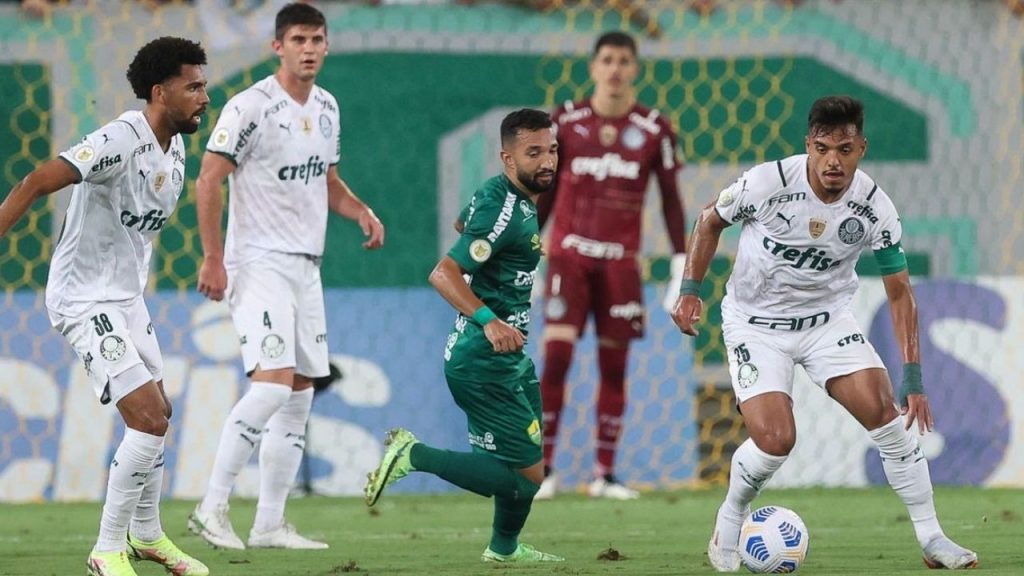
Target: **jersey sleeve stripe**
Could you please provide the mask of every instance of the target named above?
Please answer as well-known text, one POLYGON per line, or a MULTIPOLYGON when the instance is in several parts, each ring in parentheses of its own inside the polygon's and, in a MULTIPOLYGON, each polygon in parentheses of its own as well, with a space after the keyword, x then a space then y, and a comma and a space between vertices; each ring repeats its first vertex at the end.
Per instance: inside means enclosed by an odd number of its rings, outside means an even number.
POLYGON ((236 158, 232 155, 226 152, 213 150, 207 150, 208 152, 219 155, 230 161, 233 165, 237 167, 238 165, 236 158))
POLYGON ((783 187, 787 187, 787 182, 785 178, 782 165, 780 159, 776 161, 778 171, 783 187))
POLYGON ((72 167, 78 176, 77 180, 75 182, 76 184, 81 182, 83 180, 83 176, 81 172, 77 166, 72 162, 66 158, 60 155, 56 157, 63 161, 67 164, 72 167))
POLYGON ((876 183, 874 186, 868 195, 867 194, 866 200, 869 201, 871 200, 874 194, 877 191, 878 187, 876 183))
POLYGON ((141 139, 141 137, 138 133, 134 126, 129 122, 128 122, 124 120, 118 119, 114 121, 116 122, 120 122, 125 124, 130 127, 134 134, 135 134, 136 138, 141 139))

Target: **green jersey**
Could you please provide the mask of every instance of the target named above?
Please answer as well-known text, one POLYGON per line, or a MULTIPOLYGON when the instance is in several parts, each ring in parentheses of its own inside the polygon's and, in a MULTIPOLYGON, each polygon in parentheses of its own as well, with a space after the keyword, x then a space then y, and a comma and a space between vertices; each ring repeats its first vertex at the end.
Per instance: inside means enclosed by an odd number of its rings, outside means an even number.
MULTIPOLYGON (((471 276, 469 283, 472 290, 499 318, 527 335, 530 319, 530 297, 541 252, 536 205, 505 176, 501 175, 490 179, 474 194, 466 214, 463 233, 447 254, 471 276)), ((446 374, 451 377, 476 381, 482 378, 500 381, 516 378, 534 367, 524 352, 497 354, 484 334, 482 327, 471 318, 460 314, 449 337, 445 351, 446 374)))

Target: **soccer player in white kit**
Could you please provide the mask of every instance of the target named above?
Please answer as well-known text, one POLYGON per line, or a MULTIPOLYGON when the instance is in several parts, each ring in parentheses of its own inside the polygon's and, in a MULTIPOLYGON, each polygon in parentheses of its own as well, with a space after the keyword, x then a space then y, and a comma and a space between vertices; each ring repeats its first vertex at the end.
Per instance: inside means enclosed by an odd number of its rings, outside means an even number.
POLYGON ((364 247, 372 250, 383 246, 384 228, 371 209, 353 194, 336 170, 340 157, 340 115, 335 97, 314 83, 327 53, 326 22, 321 12, 306 4, 289 4, 278 11, 273 49, 281 60, 278 71, 233 97, 224 108, 209 140, 197 184, 197 210, 204 257, 199 273, 198 290, 214 301, 226 296, 241 343, 244 366, 252 381, 249 389, 230 412, 224 426, 206 495, 189 518, 189 527, 217 548, 244 549, 228 518, 228 499, 236 478, 259 443, 260 490, 255 520, 247 546, 322 550, 328 545, 299 535, 284 517, 285 502, 301 462, 313 394, 311 379, 330 374, 324 306, 319 264, 324 248, 328 209, 357 222, 367 237, 364 247), (226 245, 221 243, 222 181, 229 178, 230 198, 226 245))
POLYGON ((922 385, 916 305, 901 244, 902 226, 891 199, 869 176, 857 168, 868 144, 863 134, 863 105, 847 95, 817 99, 809 113, 806 154, 757 165, 720 193, 716 201, 703 210, 693 233, 682 286, 672 317, 682 332, 693 336, 703 308, 698 291, 725 227, 742 222, 739 247, 722 306, 724 336, 733 386, 749 437, 733 454, 727 497, 719 510, 707 555, 716 571, 738 571, 740 526, 755 498, 794 447, 796 433, 791 398, 794 364, 802 365, 810 378, 852 414, 878 445, 886 477, 907 508, 928 567, 959 569, 976 566, 977 555, 946 538, 936 516, 928 467, 911 426, 916 422, 920 435, 933 428, 932 414, 922 385), (854 267, 864 248, 873 249, 880 268, 904 362, 898 409, 886 368, 853 317, 849 305, 858 283, 854 267))
POLYGON ((207 57, 199 44, 180 38, 162 37, 140 48, 126 73, 135 95, 147 103, 142 111, 129 111, 85 137, 82 141, 34 170, 14 187, 0 208, 0 237, 4 236, 35 200, 74 184, 71 200, 50 267, 45 299, 52 325, 64 335, 82 361, 102 404, 115 404, 127 428, 111 464, 98 541, 87 559, 88 574, 99 576, 135 576, 129 557, 157 562, 176 576, 200 576, 210 574, 206 566, 179 550, 162 531, 159 513, 165 439, 172 407, 163 390, 161 353, 143 297, 154 239, 171 216, 184 185, 185 160, 182 133, 196 133, 209 100, 203 68, 207 57))

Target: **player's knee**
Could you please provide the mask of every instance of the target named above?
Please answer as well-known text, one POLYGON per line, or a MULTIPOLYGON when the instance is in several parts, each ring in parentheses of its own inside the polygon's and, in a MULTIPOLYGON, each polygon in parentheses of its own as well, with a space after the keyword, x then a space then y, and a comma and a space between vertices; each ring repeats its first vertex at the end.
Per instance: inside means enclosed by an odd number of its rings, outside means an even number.
POLYGON ((757 447, 762 451, 773 456, 788 456, 791 452, 795 444, 796 436, 794 430, 770 429, 751 435, 757 447))
POLYGON ((530 474, 528 477, 525 470, 520 470, 520 474, 517 474, 516 488, 517 492, 517 499, 527 501, 531 501, 538 491, 543 480, 543 468, 540 468, 539 478, 537 474, 530 474))
POLYGON ((545 343, 552 341, 557 341, 575 343, 578 338, 578 332, 575 326, 568 324, 549 324, 544 327, 543 339, 545 343))
POLYGON ((168 430, 169 424, 169 420, 162 407, 152 407, 148 409, 139 411, 127 418, 126 419, 126 425, 130 428, 148 434, 155 436, 164 436, 168 430))

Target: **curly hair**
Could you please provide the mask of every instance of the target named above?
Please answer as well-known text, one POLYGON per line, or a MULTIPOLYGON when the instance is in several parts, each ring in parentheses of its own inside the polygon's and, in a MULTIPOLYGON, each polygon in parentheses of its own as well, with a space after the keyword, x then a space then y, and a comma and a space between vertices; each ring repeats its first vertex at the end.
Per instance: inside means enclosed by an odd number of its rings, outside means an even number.
POLYGON ((152 87, 180 74, 182 65, 205 65, 207 61, 206 53, 200 44, 183 38, 165 36, 151 41, 139 49, 129 67, 126 75, 136 96, 148 102, 151 101, 152 87))

